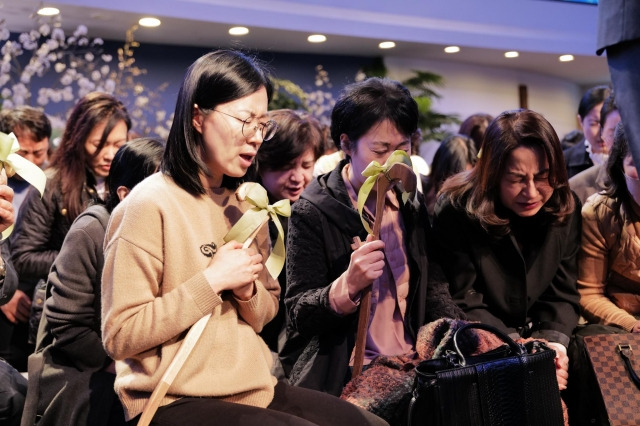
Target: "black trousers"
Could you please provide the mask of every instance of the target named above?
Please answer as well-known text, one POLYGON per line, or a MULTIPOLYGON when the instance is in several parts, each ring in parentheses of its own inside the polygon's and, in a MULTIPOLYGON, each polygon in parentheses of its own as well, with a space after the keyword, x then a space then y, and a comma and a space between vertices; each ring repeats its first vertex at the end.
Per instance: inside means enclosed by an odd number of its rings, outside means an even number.
MULTIPOLYGON (((274 399, 266 409, 218 400, 213 398, 183 398, 168 405, 159 408, 150 425, 155 426, 186 425, 195 426, 201 425, 220 426, 311 426, 315 425, 338 426, 389 426, 384 420, 350 403, 328 394, 279 382, 275 388, 274 399)), ((127 424, 136 426, 140 415, 127 424)))

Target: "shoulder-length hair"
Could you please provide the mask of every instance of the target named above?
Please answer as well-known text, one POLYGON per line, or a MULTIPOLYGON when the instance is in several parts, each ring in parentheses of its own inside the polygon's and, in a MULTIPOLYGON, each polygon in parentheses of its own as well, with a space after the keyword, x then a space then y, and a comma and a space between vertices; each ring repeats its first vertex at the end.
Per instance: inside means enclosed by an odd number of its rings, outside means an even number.
POLYGON ((564 223, 575 208, 574 199, 568 184, 567 172, 561 147, 557 134, 549 122, 542 115, 530 110, 523 109, 504 112, 491 122, 486 131, 480 157, 473 170, 455 175, 445 182, 441 190, 442 196, 447 197, 456 208, 464 209, 469 216, 477 220, 486 231, 497 236, 509 233, 510 220, 497 212, 501 208, 500 195, 500 181, 503 176, 508 159, 513 150, 522 146, 542 149, 549 164, 549 183, 554 192, 542 209, 554 224, 564 223))
MULTIPOLYGON (((254 93, 262 87, 266 88, 268 99, 271 99, 273 89, 264 66, 255 58, 251 58, 239 52, 230 50, 219 50, 204 55, 195 61, 188 69, 178 94, 172 126, 169 133, 161 166, 161 171, 172 178, 181 188, 194 195, 205 194, 205 189, 201 181, 201 174, 210 175, 209 170, 202 160, 203 137, 193 126, 194 105, 198 105, 201 109, 212 110, 218 105, 236 100, 254 93)), ((224 176, 222 185, 233 189, 240 183, 241 179, 224 176)))
POLYGON ((616 125, 613 143, 609 157, 606 164, 607 174, 609 178, 604 190, 604 194, 619 201, 628 205, 630 197, 627 187, 625 176, 623 163, 625 158, 630 154, 629 145, 622 121, 616 125))
POLYGON ((346 87, 332 110, 330 135, 336 145, 340 145, 340 136, 346 133, 350 144, 354 144, 375 125, 385 120, 389 120, 397 129, 401 133, 410 137, 417 131, 418 117, 418 108, 408 89, 400 83, 392 80, 373 77, 360 82, 350 84, 346 87))
POLYGON ((126 122, 127 132, 131 127, 131 121, 126 109, 122 103, 114 97, 105 93, 94 92, 86 95, 74 107, 67 121, 60 143, 53 156, 51 166, 57 170, 53 179, 61 187, 63 202, 68 211, 68 216, 72 221, 79 215, 86 206, 83 205, 82 196, 83 187, 89 173, 91 160, 98 155, 104 146, 109 135, 117 124, 122 121, 126 122), (92 130, 100 123, 106 123, 102 136, 94 154, 90 157, 86 152, 85 144, 92 130))
POLYGON ((105 204, 105 206, 110 213, 120 201, 117 191, 118 187, 123 186, 131 190, 146 177, 156 172, 161 161, 164 150, 164 146, 161 141, 151 138, 137 138, 121 146, 116 153, 112 161, 110 170, 105 182, 108 189, 108 195, 105 204))
POLYGON ((282 109, 269 112, 269 118, 278 123, 278 131, 271 140, 261 145, 256 158, 255 166, 258 174, 268 171, 280 171, 286 168, 301 155, 311 148, 313 153, 314 161, 321 155, 324 147, 324 135, 319 121, 309 114, 304 114, 288 109, 282 109))

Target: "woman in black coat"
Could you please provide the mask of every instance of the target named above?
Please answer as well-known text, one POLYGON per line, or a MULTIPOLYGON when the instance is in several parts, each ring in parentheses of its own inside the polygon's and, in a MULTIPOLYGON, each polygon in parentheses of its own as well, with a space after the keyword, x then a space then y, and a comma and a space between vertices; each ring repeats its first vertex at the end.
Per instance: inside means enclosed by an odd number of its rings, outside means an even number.
POLYGON ((568 361, 566 349, 579 315, 579 297, 576 286, 577 272, 577 255, 580 244, 581 217, 579 201, 569 188, 559 139, 552 127, 541 115, 529 110, 503 112, 490 125, 485 134, 480 157, 474 169, 454 176, 445 182, 435 208, 434 229, 441 264, 449 280, 452 297, 470 320, 491 324, 516 337, 546 338, 557 353, 557 377, 561 390, 566 387, 568 375, 568 361))
MULTIPOLYGON (((418 193, 406 200, 393 190, 387 193, 380 240, 369 240, 356 207, 357 194, 365 180, 361 173, 372 160, 382 164, 397 150, 410 151, 411 137, 417 130, 418 108, 407 89, 397 82, 374 78, 347 86, 332 112, 331 136, 348 156, 332 171, 319 177, 308 186, 293 207, 290 219, 287 246, 287 287, 285 302, 290 322, 285 345, 280 354, 289 383, 338 395, 350 378, 361 292, 365 287, 372 286, 372 306, 365 350, 365 365, 378 355, 397 355, 414 351, 418 328, 427 322, 444 317, 460 317, 462 313, 452 302, 444 279, 437 266, 429 262, 427 235, 429 223, 422 196, 418 193), (353 244, 353 237, 358 237, 365 243, 358 247, 353 244)), ((367 203, 365 215, 383 214, 367 203)), ((375 203, 375 193, 367 198, 375 203)))

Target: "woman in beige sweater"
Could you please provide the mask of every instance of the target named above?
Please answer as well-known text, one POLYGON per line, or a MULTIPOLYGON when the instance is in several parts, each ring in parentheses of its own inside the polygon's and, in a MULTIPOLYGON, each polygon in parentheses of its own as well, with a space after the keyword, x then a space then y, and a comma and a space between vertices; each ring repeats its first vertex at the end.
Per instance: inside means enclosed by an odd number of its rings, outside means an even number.
POLYGON ((176 425, 234 424, 241 425, 386 424, 376 417, 336 398, 278 383, 271 374, 272 354, 257 333, 277 314, 280 287, 264 266, 270 247, 267 226, 263 227, 251 247, 245 249, 240 242, 224 242, 223 237, 251 205, 237 200, 234 192, 263 142, 268 143, 278 126, 266 116, 272 88, 260 63, 238 52, 216 51, 199 58, 188 70, 178 96, 174 119, 159 173, 140 183, 113 213, 105 240, 106 247, 103 280, 103 340, 107 353, 117 362, 115 388, 124 406, 126 419, 135 425, 145 405, 180 346, 188 329, 203 316, 213 313, 200 338, 163 400, 151 424, 176 425))
POLYGON ((640 184, 622 124, 617 124, 613 146, 607 166, 607 170, 610 182, 604 191, 589 198, 582 209, 583 223, 582 243, 579 261, 579 273, 578 286, 581 297, 580 302, 585 318, 590 322, 619 328, 627 332, 640 332, 640 321, 636 318, 640 311, 640 184))

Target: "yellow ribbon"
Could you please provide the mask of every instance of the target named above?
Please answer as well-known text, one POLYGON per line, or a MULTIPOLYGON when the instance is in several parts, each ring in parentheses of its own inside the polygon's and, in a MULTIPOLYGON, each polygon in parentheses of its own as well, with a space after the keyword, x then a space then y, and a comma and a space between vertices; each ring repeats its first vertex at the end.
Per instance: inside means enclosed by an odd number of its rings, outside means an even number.
POLYGON ((268 205, 268 198, 267 191, 260 185, 256 183, 252 183, 248 188, 244 199, 255 207, 246 211, 236 224, 232 227, 224 238, 225 243, 232 240, 241 241, 245 241, 256 228, 262 224, 268 214, 276 225, 278 232, 278 236, 274 247, 269 257, 265 263, 266 268, 275 280, 282 270, 285 260, 285 256, 284 231, 277 215, 288 217, 292 214, 289 199, 280 200, 272 205, 268 205))
MULTIPOLYGON (((17 139, 13 133, 7 134, 0 132, 0 170, 5 167, 8 177, 12 177, 14 173, 19 175, 23 179, 36 188, 42 197, 45 187, 46 181, 46 177, 43 171, 37 166, 16 153, 21 149, 17 139)), ((2 233, 2 239, 7 238, 11 233, 13 229, 13 224, 2 233)))
MULTIPOLYGON (((366 201, 377 179, 380 174, 386 174, 391 166, 396 163, 403 163, 412 168, 412 164, 409 155, 404 150, 395 150, 388 158, 382 166, 377 161, 373 161, 363 170, 362 175, 367 178, 359 190, 357 204, 359 214, 363 225, 369 234, 371 234, 372 230, 368 222, 363 216, 363 209, 366 201)), ((403 193, 403 202, 407 202, 405 198, 403 193)), ((380 214, 378 211, 376 214, 380 214)))

